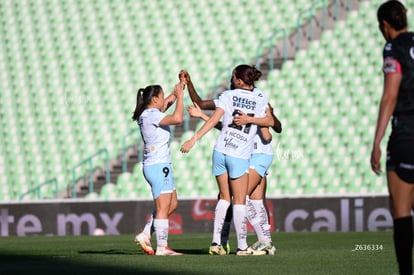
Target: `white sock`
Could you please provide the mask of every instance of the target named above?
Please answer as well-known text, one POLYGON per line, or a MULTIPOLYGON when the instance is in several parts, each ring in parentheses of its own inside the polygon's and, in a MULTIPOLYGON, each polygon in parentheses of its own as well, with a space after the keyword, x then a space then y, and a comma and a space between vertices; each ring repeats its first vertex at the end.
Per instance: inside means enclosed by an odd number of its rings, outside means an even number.
POLYGON ((264 204, 263 200, 250 200, 251 205, 252 205, 255 210, 256 214, 256 216, 252 221, 251 223, 258 237, 258 240, 262 242, 271 242, 270 224, 269 223, 268 214, 264 205, 264 204))
POLYGON ((221 234, 227 210, 230 204, 231 203, 225 200, 221 199, 220 199, 217 204, 215 210, 214 222, 213 237, 212 243, 222 244, 221 243, 221 234))
POLYGON ((143 230, 144 233, 151 238, 151 236, 154 231, 153 223, 156 212, 156 210, 154 210, 148 219, 146 224, 143 230))
POLYGON ((168 238, 169 224, 168 219, 154 219, 153 225, 154 223, 154 228, 156 235, 157 242, 157 246, 162 246, 160 247, 167 246, 168 244, 168 238))
POLYGON ((246 205, 242 205, 238 204, 239 205, 233 205, 233 217, 236 234, 237 238, 238 248, 239 249, 243 250, 247 248, 247 222, 246 209, 246 205))
POLYGON ((258 235, 255 224, 256 225, 260 223, 260 221, 256 209, 249 197, 247 195, 246 200, 246 206, 247 218, 249 222, 253 227, 255 231, 257 236, 259 236, 258 235))

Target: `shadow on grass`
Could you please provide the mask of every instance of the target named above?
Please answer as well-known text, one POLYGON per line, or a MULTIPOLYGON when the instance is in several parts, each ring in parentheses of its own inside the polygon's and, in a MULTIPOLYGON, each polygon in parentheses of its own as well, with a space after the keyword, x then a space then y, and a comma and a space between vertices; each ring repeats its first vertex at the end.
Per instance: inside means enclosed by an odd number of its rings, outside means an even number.
MULTIPOLYGON (((49 256, 15 255, 2 251, 0 253, 0 274, 10 275, 29 274, 38 274, 47 275, 51 274, 55 275, 76 274, 100 275, 113 274, 147 274, 152 275, 165 274, 169 275, 176 274, 176 271, 167 271, 156 266, 146 267, 139 266, 133 267, 125 267, 118 265, 110 265, 106 263, 102 265, 78 260, 74 259, 69 256, 49 256)), ((87 254, 127 255, 133 255, 136 253, 127 253, 116 250, 107 250, 105 251, 81 251, 78 253, 87 254)), ((187 275, 192 274, 185 272, 179 272, 183 275, 187 275)))
MULTIPOLYGON (((148 256, 140 252, 131 252, 118 250, 114 249, 109 249, 111 250, 83 250, 78 252, 81 254, 93 254, 112 255, 137 255, 148 256)), ((185 254, 183 255, 208 255, 208 249, 175 249, 175 251, 180 252, 185 254)))
POLYGON ((98 254, 115 255, 135 255, 138 253, 134 252, 130 252, 113 249, 109 249, 111 250, 89 250, 79 251, 80 254, 98 254))

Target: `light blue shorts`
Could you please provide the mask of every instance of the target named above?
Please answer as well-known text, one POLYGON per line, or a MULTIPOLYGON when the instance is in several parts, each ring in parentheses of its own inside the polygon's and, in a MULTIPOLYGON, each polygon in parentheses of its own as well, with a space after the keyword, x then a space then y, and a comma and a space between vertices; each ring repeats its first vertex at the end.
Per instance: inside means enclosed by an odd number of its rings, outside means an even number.
POLYGON ((258 174, 262 177, 266 176, 268 172, 268 170, 273 160, 273 155, 258 153, 254 154, 252 154, 250 161, 250 167, 251 169, 255 169, 258 174))
POLYGON ((242 159, 234 157, 215 151, 213 153, 213 166, 212 164, 213 170, 213 175, 218 176, 223 174, 227 172, 232 180, 233 179, 238 178, 244 174, 248 173, 249 167, 249 160, 242 159))
POLYGON ((170 163, 162 163, 158 164, 155 164, 143 167, 143 173, 145 178, 151 187, 151 191, 154 199, 158 198, 161 194, 168 193, 172 193, 175 188, 172 170, 172 167, 170 163))

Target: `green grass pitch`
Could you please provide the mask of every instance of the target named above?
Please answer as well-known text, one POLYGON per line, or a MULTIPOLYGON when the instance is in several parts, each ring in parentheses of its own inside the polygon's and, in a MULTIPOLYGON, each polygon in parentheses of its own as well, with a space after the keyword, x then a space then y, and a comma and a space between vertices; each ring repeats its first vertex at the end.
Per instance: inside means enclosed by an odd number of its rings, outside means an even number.
MULTIPOLYGON (((391 232, 320 232, 316 233, 303 232, 299 233, 273 233, 273 239, 278 251, 275 256, 236 256, 234 252, 236 248, 236 241, 233 233, 230 242, 232 254, 224 256, 211 256, 206 253, 211 240, 211 234, 193 234, 169 235, 169 247, 186 254, 184 256, 170 257, 160 257, 144 255, 133 241, 134 235, 104 236, 26 237, 9 237, 0 239, 0 274, 86 274, 90 275, 99 274, 178 274, 182 275, 193 274, 308 274, 397 274, 397 269, 391 232)), ((249 244, 253 243, 257 238, 253 235, 248 235, 249 244)))

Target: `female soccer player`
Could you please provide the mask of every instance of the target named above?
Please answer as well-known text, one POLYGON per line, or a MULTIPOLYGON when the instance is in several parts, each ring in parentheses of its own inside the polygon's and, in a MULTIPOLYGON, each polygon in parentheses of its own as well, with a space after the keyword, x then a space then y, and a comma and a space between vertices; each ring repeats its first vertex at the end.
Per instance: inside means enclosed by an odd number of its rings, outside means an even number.
MULTIPOLYGON (((219 122, 220 119, 223 115, 222 128, 215 144, 213 156, 213 171, 220 189, 220 194, 224 190, 230 190, 230 195, 227 197, 233 197, 233 215, 237 238, 238 248, 237 255, 265 254, 248 249, 247 243, 246 212, 246 198, 248 186, 248 179, 249 159, 253 149, 254 137, 257 131, 257 126, 254 124, 249 124, 242 126, 234 124, 234 117, 238 115, 242 112, 254 117, 265 117, 265 113, 267 101, 262 92, 253 92, 254 86, 254 82, 260 78, 261 73, 254 68, 248 65, 239 65, 233 70, 232 80, 235 85, 236 89, 223 92, 220 96, 217 102, 215 111, 194 136, 182 145, 181 150, 184 153, 188 153, 198 140, 219 122), (230 188, 227 186, 230 182, 230 188)), ((223 255, 221 243, 220 242, 221 231, 227 209, 230 205, 230 200, 220 199, 216 207, 213 240, 213 246, 209 249, 215 254, 223 255)))
MULTIPOLYGON (((273 151, 270 142, 272 137, 268 130, 268 127, 262 127, 255 137, 254 149, 250 161, 248 195, 246 199, 247 205, 247 214, 249 222, 251 223, 258 237, 258 241, 250 247, 254 250, 263 250, 270 254, 274 254, 276 250, 271 241, 270 228, 267 212, 264 203, 266 187, 266 178, 267 170, 270 166, 273 158, 273 151)), ((188 73, 184 71, 184 78, 187 85, 190 96, 194 103, 194 107, 189 106, 188 110, 190 115, 201 118, 208 121, 208 116, 202 113, 198 105, 202 106, 206 109, 215 110, 215 100, 202 100, 197 93, 188 73)), ((229 229, 231 221, 231 209, 229 206, 221 234, 221 243, 228 255, 230 249, 228 243, 229 233, 229 229)), ((281 124, 273 112, 273 108, 269 105, 266 114, 272 117, 273 123, 272 128, 279 134, 282 130, 281 124)), ((234 119, 240 124, 254 123, 254 118, 243 114, 234 119)), ((209 254, 214 254, 211 250, 209 254)))
MULTIPOLYGON (((274 255, 276 250, 272 242, 268 214, 264 204, 266 187, 266 176, 269 168, 273 160, 273 150, 271 144, 271 136, 268 127, 261 127, 261 131, 258 132, 255 138, 254 147, 250 160, 248 195, 246 199, 247 212, 249 221, 253 227, 259 240, 251 246, 251 249, 258 251, 266 251, 267 254, 274 255)), ((281 133, 282 130, 280 121, 276 117, 273 112, 273 108, 269 104, 269 108, 267 110, 267 115, 272 117, 273 121, 272 127, 277 133, 281 133)), ((253 119, 245 114, 243 114, 235 119, 235 123, 238 125, 245 125, 249 123, 254 123, 253 119)))
POLYGON ((384 83, 383 93, 379 108, 379 112, 371 155, 371 168, 377 174, 381 174, 381 167, 380 163, 381 155, 380 144, 392 115, 392 131, 387 144, 387 155, 386 168, 388 186, 390 197, 390 209, 394 220, 393 237, 397 260, 400 274, 412 274, 413 222, 412 224, 411 210, 413 205, 414 189, 414 33, 407 31, 406 8, 398 1, 387 1, 380 6, 377 12, 379 28, 386 41, 383 53, 383 61, 384 83))
MULTIPOLYGON (((258 237, 258 241, 249 247, 253 250, 264 251, 270 255, 275 255, 276 249, 272 242, 268 214, 264 203, 266 188, 266 179, 267 171, 270 166, 273 159, 273 151, 270 143, 272 138, 267 127, 262 127, 261 131, 259 131, 255 138, 254 148, 250 160, 249 177, 248 190, 246 198, 247 218, 252 225, 258 237)), ((229 207, 225 218, 221 233, 221 245, 226 253, 222 252, 219 255, 229 254, 230 247, 228 243, 230 226, 232 217, 231 208, 229 207)), ((202 112, 198 105, 194 101, 194 107, 189 106, 188 111, 191 116, 200 118, 206 121, 210 118, 202 112)), ((219 244, 213 244, 209 252, 211 255, 218 254, 214 252, 214 246, 219 244)), ((271 108, 267 110, 267 115, 271 116, 270 112, 271 108)), ((245 121, 249 121, 250 117, 246 115, 245 121)), ((246 124, 250 122, 239 122, 242 124, 246 124)), ((221 247, 219 250, 222 251, 221 247)))
MULTIPOLYGON (((176 106, 173 114, 168 115, 163 112, 167 106, 167 102, 164 98, 164 93, 162 87, 158 85, 151 85, 139 90, 137 94, 137 101, 135 110, 132 119, 138 123, 144 144, 143 174, 145 178, 150 185, 155 205, 155 216, 153 220, 153 225, 157 241, 157 247, 155 255, 164 256, 174 256, 183 254, 174 251, 168 247, 168 235, 169 227, 168 216, 178 207, 177 195, 174 184, 169 146, 170 136, 170 130, 169 125, 176 125, 182 123, 184 114, 183 95, 184 84, 178 82, 174 89, 174 96, 176 99, 176 106)), ((135 237, 135 242, 140 245, 145 253, 153 256, 154 252, 151 246, 149 236, 143 232, 135 237)))

